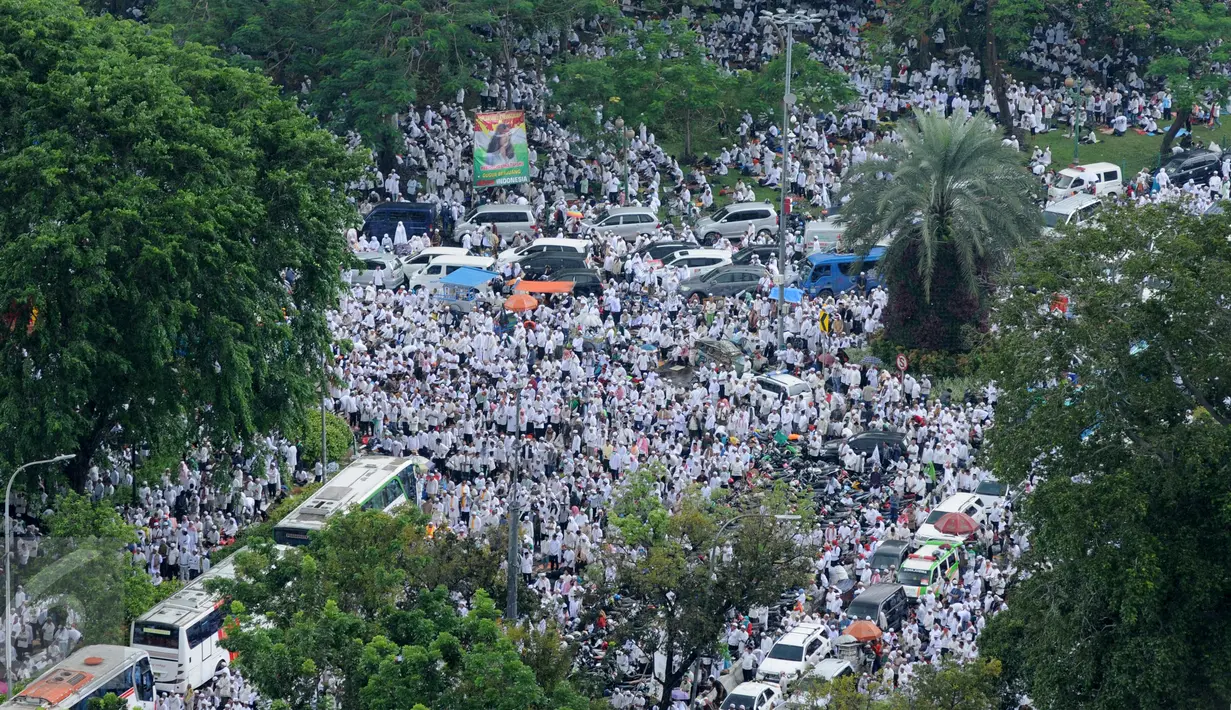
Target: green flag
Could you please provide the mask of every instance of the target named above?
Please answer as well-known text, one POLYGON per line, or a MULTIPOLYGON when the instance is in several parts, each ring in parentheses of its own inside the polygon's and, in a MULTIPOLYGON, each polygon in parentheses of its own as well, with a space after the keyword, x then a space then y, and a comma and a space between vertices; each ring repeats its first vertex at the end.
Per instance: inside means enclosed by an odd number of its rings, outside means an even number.
POLYGON ((932 483, 936 483, 936 472, 934 464, 935 463, 929 462, 926 467, 925 471, 929 477, 932 483))

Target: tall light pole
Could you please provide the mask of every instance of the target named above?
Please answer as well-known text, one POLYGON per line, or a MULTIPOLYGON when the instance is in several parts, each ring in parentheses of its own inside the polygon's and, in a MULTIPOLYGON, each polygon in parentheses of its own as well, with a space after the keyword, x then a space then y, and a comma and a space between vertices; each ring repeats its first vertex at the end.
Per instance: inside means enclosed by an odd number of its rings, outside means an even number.
POLYGON ((793 41, 794 29, 799 26, 812 24, 821 20, 820 15, 803 11, 788 12, 780 8, 776 12, 762 11, 762 19, 779 27, 785 33, 786 43, 782 136, 783 158, 782 176, 780 183, 779 238, 777 264, 778 268, 778 299, 776 319, 776 334, 777 348, 780 353, 785 349, 784 324, 786 278, 787 210, 787 192, 793 178, 789 176, 791 156, 790 137, 790 112, 797 99, 791 92, 793 41))
POLYGON ((12 637, 11 572, 13 560, 11 540, 10 496, 12 484, 21 472, 30 467, 61 462, 75 458, 75 454, 62 454, 49 459, 30 462, 17 468, 11 475, 6 485, 4 501, 5 539, 5 581, 6 593, 5 608, 6 612, 5 625, 5 652, 6 694, 11 699, 13 690, 12 667, 12 637))
POLYGON ((326 422, 326 407, 325 402, 329 394, 328 389, 329 384, 328 375, 328 355, 329 349, 327 345, 322 352, 322 383, 321 404, 320 408, 321 416, 321 451, 320 455, 321 475, 321 481, 323 482, 327 475, 327 460, 326 455, 327 445, 326 422))
POLYGON ((629 143, 634 133, 631 127, 626 129, 623 117, 617 117, 614 122, 614 125, 620 134, 622 142, 624 159, 623 172, 623 204, 628 204, 631 200, 628 192, 629 176, 629 164, 630 160, 629 143))
POLYGON ((1077 164, 1079 160, 1080 127, 1084 111, 1084 104, 1083 93, 1087 96, 1093 93, 1093 88, 1084 85, 1084 79, 1069 77, 1064 80, 1065 87, 1071 90, 1074 102, 1073 127, 1074 144, 1073 163, 1077 164))
POLYGON ((517 495, 520 471, 520 449, 522 429, 521 425, 522 403, 522 392, 530 383, 523 382, 518 385, 516 400, 515 427, 517 448, 514 452, 513 467, 510 473, 508 524, 509 539, 507 569, 506 619, 511 623, 515 623, 518 617, 517 602, 517 580, 519 537, 519 514, 517 495))

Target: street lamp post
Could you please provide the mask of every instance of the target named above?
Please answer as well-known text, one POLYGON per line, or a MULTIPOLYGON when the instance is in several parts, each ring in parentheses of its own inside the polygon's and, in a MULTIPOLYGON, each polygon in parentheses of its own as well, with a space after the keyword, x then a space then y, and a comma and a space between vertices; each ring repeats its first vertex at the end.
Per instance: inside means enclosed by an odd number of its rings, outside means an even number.
POLYGON ((1069 77, 1064 80, 1065 87, 1071 90, 1074 103, 1073 126, 1074 147, 1072 162, 1076 165, 1079 161, 1080 127, 1084 112, 1084 103, 1083 94, 1087 97, 1093 93, 1093 89, 1085 84, 1084 79, 1069 77))
POLYGON ((787 12, 780 8, 777 12, 761 11, 762 19, 781 28, 784 32, 786 49, 783 106, 782 144, 783 150, 783 165, 780 185, 779 238, 777 261, 778 271, 778 300, 776 316, 776 339, 778 352, 785 349, 784 324, 786 277, 787 209, 787 191, 792 179, 789 175, 791 158, 790 135, 790 112, 797 98, 791 92, 793 40, 794 29, 799 26, 812 24, 821 20, 819 15, 802 11, 787 12))
MULTIPOLYGON (((518 509, 517 490, 520 472, 520 451, 515 449, 512 469, 510 473, 509 504, 509 539, 507 569, 506 619, 511 623, 515 623, 518 617, 517 600, 517 584, 519 521, 520 513, 518 509)), ((530 383, 524 382, 518 386, 516 399, 515 428, 517 445, 520 446, 522 430, 521 425, 522 403, 522 392, 530 383)))
POLYGON ((629 153, 629 143, 634 133, 631 128, 625 128, 625 120, 621 117, 617 117, 614 122, 615 127, 619 133, 622 141, 623 155, 623 184, 622 193, 624 196, 622 204, 628 204, 631 200, 628 191, 630 154, 629 153))
POLYGON ((61 462, 74 458, 75 454, 62 454, 50 459, 36 461, 27 463, 17 468, 10 477, 6 486, 4 499, 5 541, 5 581, 6 593, 5 608, 6 612, 5 625, 5 667, 7 691, 6 695, 11 699, 13 686, 12 671, 12 659, 11 655, 12 643, 11 569, 13 561, 11 539, 10 497, 12 484, 21 472, 30 467, 61 462))

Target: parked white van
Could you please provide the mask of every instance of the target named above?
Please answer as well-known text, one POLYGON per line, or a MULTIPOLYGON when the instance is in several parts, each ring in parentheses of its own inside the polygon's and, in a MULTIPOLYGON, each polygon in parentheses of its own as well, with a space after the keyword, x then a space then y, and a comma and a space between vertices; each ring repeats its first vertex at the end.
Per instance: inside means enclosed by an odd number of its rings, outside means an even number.
POLYGON ((1077 194, 1059 201, 1043 209, 1044 232, 1049 232, 1065 224, 1081 225, 1090 222, 1102 208, 1102 199, 1096 195, 1084 194, 1077 194))
POLYGON ((1048 190, 1048 200, 1054 202, 1079 193, 1102 195, 1106 194, 1115 195, 1121 194, 1124 189, 1122 172, 1116 164, 1101 162, 1061 169, 1048 190))
POLYGON ((463 267, 469 267, 486 270, 493 270, 496 263, 494 258, 484 256, 452 255, 445 254, 434 258, 423 269, 409 277, 406 285, 407 289, 412 289, 417 286, 423 286, 429 290, 434 290, 438 281, 446 275, 463 267))
POLYGON ((477 233, 486 225, 502 235, 510 235, 515 232, 529 233, 537 226, 532 207, 525 205, 486 204, 471 210, 455 228, 455 238, 460 239, 462 235, 477 233))

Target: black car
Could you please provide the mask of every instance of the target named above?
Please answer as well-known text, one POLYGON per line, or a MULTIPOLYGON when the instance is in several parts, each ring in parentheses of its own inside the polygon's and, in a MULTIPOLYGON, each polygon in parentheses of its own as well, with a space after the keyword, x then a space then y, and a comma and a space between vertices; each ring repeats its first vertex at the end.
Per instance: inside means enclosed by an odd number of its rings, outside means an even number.
POLYGON ((767 265, 772 262, 776 262, 778 251, 777 245, 757 245, 755 246, 749 246, 739 249, 732 257, 732 263, 736 265, 750 265, 754 256, 758 257, 761 265, 767 265))
POLYGON ((891 568, 899 568, 904 560, 911 551, 909 542, 901 540, 887 540, 878 545, 870 561, 870 566, 875 570, 887 570, 891 568))
POLYGON ((766 268, 759 266, 743 266, 729 265, 720 267, 702 275, 685 280, 679 286, 681 295, 687 300, 695 296, 706 298, 714 296, 736 296, 743 293, 756 290, 759 282, 767 273, 766 268))
POLYGON ((531 280, 554 280, 554 273, 566 270, 586 269, 587 265, 584 256, 576 253, 560 252, 541 252, 527 257, 518 262, 523 272, 524 277, 531 280))
POLYGON ((697 244, 684 241, 674 240, 669 241, 664 241, 654 242, 640 248, 635 253, 641 256, 643 260, 662 260, 667 256, 678 251, 697 248, 697 244))
POLYGON ((397 202, 387 202, 376 205, 366 217, 361 234, 372 236, 379 240, 387 233, 391 238, 395 233, 398 222, 402 222, 408 236, 428 233, 432 228, 436 214, 434 205, 427 203, 397 202))
POLYGON ((574 283, 573 294, 583 296, 598 296, 602 294, 602 279, 598 272, 592 269, 565 269, 553 273, 550 278, 555 281, 568 281, 574 283))
POLYGON ((1178 186, 1184 185, 1187 181, 1192 180, 1199 185, 1206 185, 1210 177, 1220 172, 1220 154, 1205 150, 1192 150, 1177 155, 1168 160, 1163 166, 1171 183, 1178 186))
MULTIPOLYGON (((845 440, 853 450, 862 455, 871 455, 878 446, 881 451, 882 461, 888 460, 890 450, 895 447, 899 453, 903 450, 905 443, 905 437, 901 432, 870 431, 857 434, 845 440)), ((838 462, 838 454, 842 441, 830 441, 822 447, 821 459, 827 461, 838 462)))

